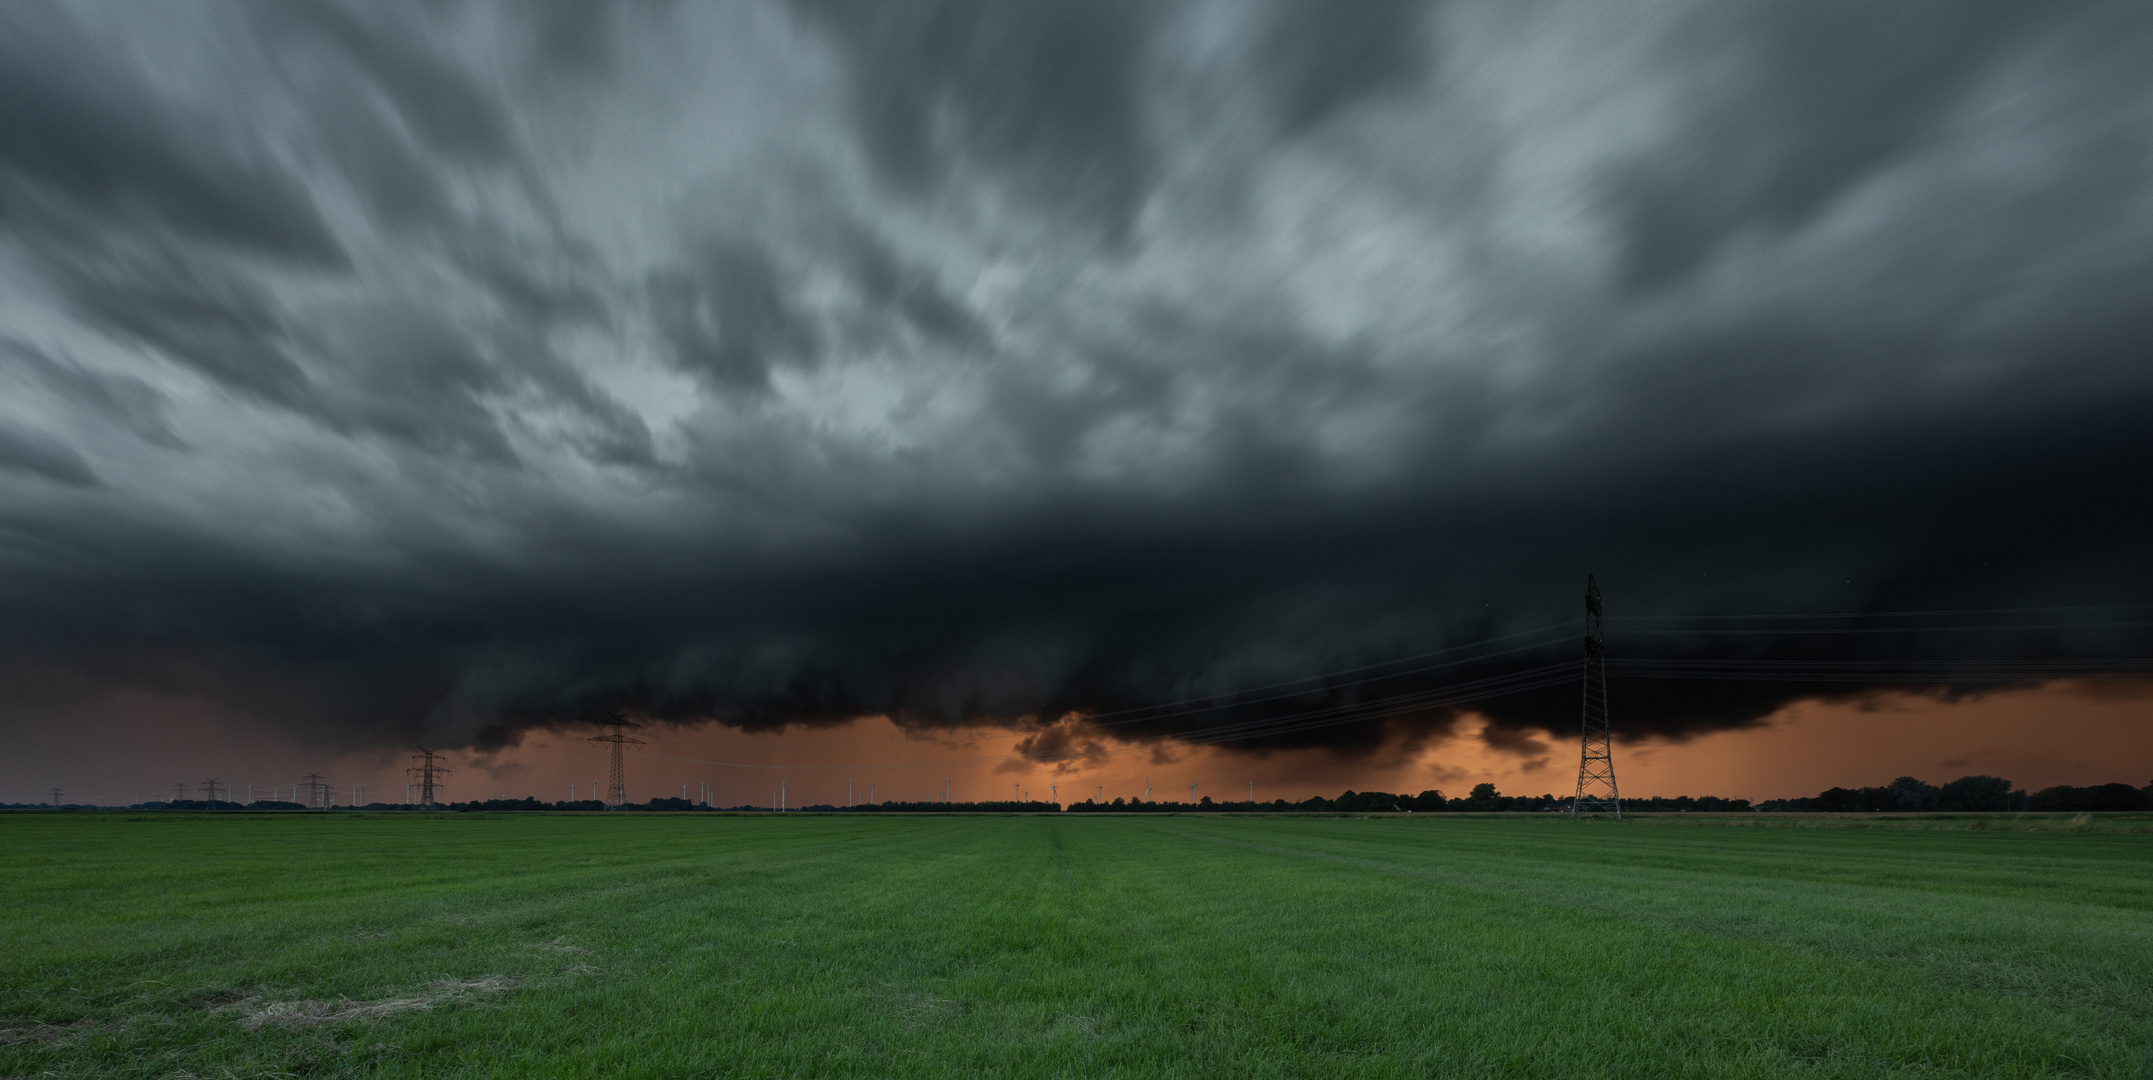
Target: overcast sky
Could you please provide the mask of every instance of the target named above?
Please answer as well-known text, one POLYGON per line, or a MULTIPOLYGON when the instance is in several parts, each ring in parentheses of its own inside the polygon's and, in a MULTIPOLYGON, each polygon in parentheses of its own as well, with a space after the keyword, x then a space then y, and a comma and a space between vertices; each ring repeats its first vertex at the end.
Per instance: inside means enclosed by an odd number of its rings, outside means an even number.
MULTIPOLYGON (((1112 3, 47 3, 0 4, 0 725, 49 726, 117 693, 271 723, 320 746, 492 745, 611 708, 759 727, 887 712, 914 729, 1129 708, 1325 673, 1573 619, 1590 571, 1616 614, 1853 612, 2153 602, 2146 495, 2153 483, 2153 7, 2140 2, 1112 3)), ((2146 657, 2149 633, 2130 625, 1967 634, 1652 641, 1636 648, 1822 659, 2146 657)), ((1631 730, 1677 735, 1751 723, 1811 687, 1637 681, 1616 702, 1631 730)), ((1483 704, 1502 726, 1574 731, 1575 684, 1483 704)), ((1450 724, 1448 707, 1281 738, 1368 744, 1385 724, 1450 724)), ((2003 618, 2009 625, 2134 621, 2144 609, 2003 618)))

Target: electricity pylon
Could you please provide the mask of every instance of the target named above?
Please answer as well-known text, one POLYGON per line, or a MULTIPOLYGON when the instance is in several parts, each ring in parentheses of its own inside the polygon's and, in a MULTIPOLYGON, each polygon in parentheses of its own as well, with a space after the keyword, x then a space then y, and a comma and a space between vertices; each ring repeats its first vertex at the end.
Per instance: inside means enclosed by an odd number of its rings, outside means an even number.
POLYGON ((307 797, 306 804, 309 808, 326 809, 328 788, 320 774, 308 774, 302 778, 307 784, 307 797))
POLYGON ((407 769, 407 778, 417 783, 419 788, 419 805, 421 809, 435 809, 437 801, 438 788, 443 786, 438 778, 449 775, 451 770, 436 763, 439 751, 418 745, 419 754, 413 755, 412 760, 420 763, 407 769))
POLYGON ((1594 577, 1588 573, 1584 650, 1581 761, 1571 812, 1573 817, 1582 812, 1610 812, 1619 820, 1621 809, 1611 753, 1610 717, 1607 693, 1605 651, 1601 596, 1594 577))
POLYGON ((606 735, 591 737, 588 741, 610 744, 610 780, 605 800, 609 807, 617 808, 625 804, 626 796, 623 751, 624 745, 643 745, 643 741, 629 736, 626 731, 639 729, 641 725, 629 720, 623 713, 609 713, 607 718, 595 722, 600 726, 612 729, 606 735))

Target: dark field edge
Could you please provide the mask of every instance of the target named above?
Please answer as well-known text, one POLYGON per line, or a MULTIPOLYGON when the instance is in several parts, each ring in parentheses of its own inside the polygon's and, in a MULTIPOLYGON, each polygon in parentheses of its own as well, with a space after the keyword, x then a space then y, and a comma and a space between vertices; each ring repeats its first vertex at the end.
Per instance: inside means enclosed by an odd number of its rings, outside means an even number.
POLYGON ((850 818, 881 820, 1036 817, 1070 821, 1100 818, 1179 818, 1254 820, 1295 819, 1410 820, 1437 822, 1449 820, 1507 820, 1547 825, 1627 824, 1767 828, 1878 829, 1929 831, 1982 831, 2153 834, 2153 811, 2077 812, 1834 812, 1625 812, 1619 821, 1608 815, 1524 812, 1258 812, 1128 812, 928 811, 897 814, 857 814, 846 811, 655 811, 405 811, 390 812, 334 810, 209 811, 105 810, 22 808, 0 810, 0 816, 69 817, 149 821, 235 820, 271 817, 400 820, 482 819, 555 817, 611 819, 674 818, 850 818))

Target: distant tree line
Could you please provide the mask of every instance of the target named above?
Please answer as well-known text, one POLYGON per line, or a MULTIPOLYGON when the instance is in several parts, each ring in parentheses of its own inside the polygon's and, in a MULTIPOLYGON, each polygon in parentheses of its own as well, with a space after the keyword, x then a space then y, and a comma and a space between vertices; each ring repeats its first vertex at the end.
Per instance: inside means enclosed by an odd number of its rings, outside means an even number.
MULTIPOLYGON (((1219 813, 1276 812, 1305 813, 1444 812, 1567 812, 1571 797, 1550 794, 1503 796, 1492 782, 1475 785, 1465 797, 1451 797, 1434 788, 1417 794, 1346 791, 1336 798, 1317 796, 1295 802, 1283 799, 1253 803, 1246 801, 1216 802, 1207 796, 1194 803, 1116 799, 1109 802, 1086 801, 1068 806, 1070 812, 1142 813, 1219 813)), ((1624 799, 1624 808, 1645 811, 1733 812, 1750 810, 1749 800, 1683 796, 1674 798, 1624 799)))
MULTIPOLYGON (((441 804, 437 809, 461 812, 545 811, 558 812, 600 812, 610 810, 629 812, 773 812, 770 805, 715 806, 702 804, 680 797, 654 797, 642 803, 626 803, 614 808, 600 800, 564 800, 550 803, 527 797, 523 799, 497 799, 441 804)), ((843 808, 828 803, 786 808, 798 812, 834 812, 843 808)), ((385 808, 410 810, 419 809, 411 806, 394 806, 385 808)))
MULTIPOLYGON (((203 812, 292 811, 309 809, 305 805, 297 802, 270 800, 266 799, 253 801, 181 799, 181 800, 151 801, 129 805, 123 809, 132 810, 166 810, 203 812)), ((87 810, 96 807, 82 807, 87 810)))
POLYGON ((2111 784, 2084 787, 2056 786, 2033 793, 2029 798, 2027 809, 2037 812, 2091 812, 2153 810, 2153 782, 2140 789, 2121 783, 2111 784))
POLYGON ((1758 809, 1774 812, 1799 812, 1972 811, 2091 812, 2153 810, 2153 783, 2138 789, 2122 782, 2086 787, 2060 785, 2029 793, 2002 778, 1978 775, 1962 777, 1939 787, 1905 775, 1882 787, 1853 788, 1834 787, 1809 798, 1767 800, 1758 809))
POLYGON ((885 802, 859 805, 851 809, 858 812, 897 813, 1056 813, 1062 809, 1052 802, 1005 800, 976 802, 885 802))
MULTIPOLYGON (((2119 783, 2082 787, 2056 785, 2030 794, 2002 778, 1975 774, 1938 786, 1905 775, 1881 787, 1834 787, 1807 798, 1769 800, 1753 805, 1749 800, 1704 796, 1625 798, 1625 812, 1813 812, 1828 813, 1958 811, 1989 812, 2066 812, 2153 811, 2153 783, 2141 788, 2119 783)), ((1216 801, 1207 796, 1193 803, 1117 798, 1109 802, 1088 800, 1063 807, 1044 801, 886 802, 845 807, 817 804, 787 809, 808 812, 920 813, 1202 813, 1560 812, 1569 810, 1570 798, 1550 794, 1505 796, 1492 783, 1482 783, 1460 798, 1432 789, 1417 794, 1346 791, 1336 798, 1317 796, 1297 801, 1216 801)), ((597 799, 547 802, 530 797, 441 803, 434 810, 458 812, 598 812, 613 809, 631 812, 772 812, 770 805, 706 806, 679 797, 659 797, 614 808, 597 799)), ((226 812, 302 811, 310 808, 292 801, 179 800, 136 804, 126 809, 226 812)), ((0 809, 101 809, 92 805, 21 804, 0 804, 0 809)), ((414 812, 423 808, 409 804, 371 803, 358 810, 414 812)))

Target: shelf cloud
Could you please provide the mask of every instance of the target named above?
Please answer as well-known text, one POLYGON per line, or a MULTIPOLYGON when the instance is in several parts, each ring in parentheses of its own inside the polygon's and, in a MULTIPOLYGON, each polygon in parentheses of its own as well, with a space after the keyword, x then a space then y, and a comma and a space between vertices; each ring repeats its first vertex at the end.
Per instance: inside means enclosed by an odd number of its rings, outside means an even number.
POLYGON ((2007 616, 1610 624, 1611 655, 1767 664, 1720 682, 1616 676, 1625 730, 1674 737, 1754 723, 1793 698, 1908 687, 1955 695, 1993 685, 1974 661, 2127 672, 2153 641, 2143 605, 2153 472, 2153 7, 2124 3, 1191 3, 403 4, 19 3, 0 7, 0 665, 19 692, 0 723, 23 727, 117 690, 200 699, 326 745, 497 745, 608 709, 761 729, 887 714, 909 729, 1036 725, 1025 753, 1065 761, 1135 738, 1359 751, 1485 714, 1487 746, 1532 755, 1576 723, 1575 689, 1499 677, 1576 658, 1584 575, 1597 574, 1613 617, 2065 609, 2007 616), (1545 626, 1544 649, 1369 667, 1545 626))

